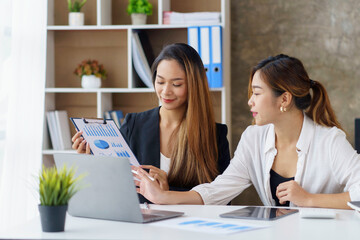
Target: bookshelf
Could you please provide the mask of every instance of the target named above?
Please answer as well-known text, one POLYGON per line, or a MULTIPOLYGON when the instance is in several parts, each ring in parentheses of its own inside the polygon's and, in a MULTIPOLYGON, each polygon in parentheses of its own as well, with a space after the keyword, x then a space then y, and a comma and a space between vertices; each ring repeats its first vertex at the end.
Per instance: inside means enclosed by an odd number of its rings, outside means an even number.
MULTIPOLYGON (((146 31, 156 57, 159 54, 164 45, 179 42, 187 43, 187 28, 193 24, 171 25, 162 24, 162 11, 190 12, 211 11, 221 12, 221 22, 223 38, 223 87, 211 89, 216 121, 226 123, 229 128, 229 141, 231 130, 230 85, 230 2, 226 0, 149 0, 153 5, 153 15, 148 17, 146 25, 131 25, 131 17, 125 12, 129 0, 88 0, 81 11, 85 13, 85 26, 68 26, 68 15, 67 4, 65 0, 48 0, 47 46, 46 67, 45 111, 60 110, 67 110, 69 117, 102 117, 104 112, 110 110, 122 110, 124 115, 130 112, 139 112, 158 106, 159 102, 153 89, 136 87, 138 79, 132 64, 131 38, 133 30, 141 30, 146 31), (83 60, 89 58, 97 60, 103 64, 108 73, 108 78, 102 81, 102 86, 98 89, 81 89, 81 81, 73 72, 77 65, 83 60)), ((51 144, 45 118, 43 142, 43 159, 45 164, 51 164, 53 152, 72 152, 71 150, 59 151, 52 150, 51 144)), ((71 123, 71 136, 76 132, 71 123)))

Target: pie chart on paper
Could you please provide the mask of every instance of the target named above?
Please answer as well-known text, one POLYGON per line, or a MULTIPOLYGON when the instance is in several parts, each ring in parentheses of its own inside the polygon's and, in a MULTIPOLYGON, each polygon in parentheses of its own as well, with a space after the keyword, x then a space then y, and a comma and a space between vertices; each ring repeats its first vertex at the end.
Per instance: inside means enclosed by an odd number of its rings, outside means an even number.
POLYGON ((95 146, 101 149, 105 149, 109 148, 109 145, 106 141, 102 140, 95 140, 94 142, 95 146))

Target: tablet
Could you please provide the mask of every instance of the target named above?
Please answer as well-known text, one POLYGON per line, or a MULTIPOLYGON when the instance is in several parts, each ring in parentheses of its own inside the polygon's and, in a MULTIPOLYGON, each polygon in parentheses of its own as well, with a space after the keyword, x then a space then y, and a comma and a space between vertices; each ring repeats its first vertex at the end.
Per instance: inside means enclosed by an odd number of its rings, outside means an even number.
POLYGON ((252 219, 255 220, 275 220, 289 215, 298 212, 298 210, 294 209, 284 208, 268 207, 250 206, 252 207, 247 207, 243 208, 233 211, 221 214, 220 213, 220 217, 227 218, 252 219))
POLYGON ((360 211, 360 201, 351 201, 346 204, 351 207, 351 208, 355 210, 360 211))

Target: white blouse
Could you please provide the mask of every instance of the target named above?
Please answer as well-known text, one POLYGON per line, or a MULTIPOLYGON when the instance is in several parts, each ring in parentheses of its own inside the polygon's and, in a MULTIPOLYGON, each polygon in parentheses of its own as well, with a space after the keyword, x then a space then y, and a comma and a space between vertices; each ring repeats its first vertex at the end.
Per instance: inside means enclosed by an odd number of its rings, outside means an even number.
MULTIPOLYGON (((360 201, 360 157, 347 140, 344 132, 335 127, 330 128, 321 126, 315 123, 305 115, 300 136, 296 146, 298 155, 297 169, 295 176, 295 181, 309 193, 336 193, 349 192, 352 201, 360 201)), ((248 187, 253 184, 257 191, 264 205, 276 205, 272 197, 270 186, 270 173, 277 151, 275 147, 275 134, 273 124, 263 126, 249 126, 243 133, 235 153, 235 155, 230 164, 223 174, 218 176, 213 182, 199 185, 192 189, 200 194, 205 204, 226 204, 248 187)), ((291 202, 289 206, 295 206, 291 202)))
POLYGON ((166 172, 166 174, 168 174, 170 167, 170 158, 168 158, 161 153, 160 154, 160 169, 166 172))

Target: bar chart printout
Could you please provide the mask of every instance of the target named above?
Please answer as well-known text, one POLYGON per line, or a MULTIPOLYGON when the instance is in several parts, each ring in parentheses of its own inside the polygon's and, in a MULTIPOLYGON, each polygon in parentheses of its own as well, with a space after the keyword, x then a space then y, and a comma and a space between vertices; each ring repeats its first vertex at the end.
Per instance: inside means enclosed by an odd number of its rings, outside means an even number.
POLYGON ((83 131, 83 136, 84 138, 90 146, 92 152, 95 156, 97 155, 119 157, 124 157, 129 158, 129 160, 132 165, 139 166, 138 162, 113 120, 107 120, 104 124, 104 120, 98 119, 86 119, 84 122, 84 118, 70 118, 78 131, 83 131))
POLYGON ((212 234, 231 234, 241 232, 254 230, 264 228, 268 226, 264 225, 250 224, 239 222, 240 221, 217 219, 200 218, 190 217, 183 217, 181 218, 176 218, 165 221, 160 221, 152 224, 152 225, 164 227, 174 228, 184 230, 207 233, 212 234))

